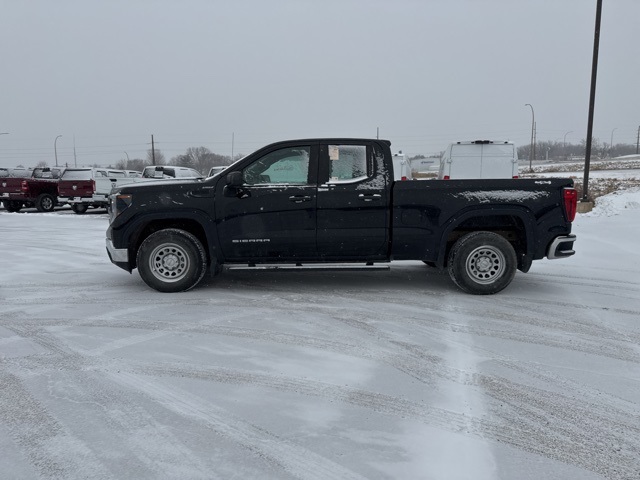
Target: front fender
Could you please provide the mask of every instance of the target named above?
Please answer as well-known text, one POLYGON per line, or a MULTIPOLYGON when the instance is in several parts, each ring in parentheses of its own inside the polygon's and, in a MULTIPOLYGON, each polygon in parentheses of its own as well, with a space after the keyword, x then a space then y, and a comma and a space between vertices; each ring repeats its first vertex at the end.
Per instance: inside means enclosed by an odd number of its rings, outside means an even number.
POLYGON ((176 209, 169 212, 161 212, 137 213, 119 226, 115 225, 110 226, 113 245, 118 248, 127 248, 128 254, 128 260, 131 268, 135 268, 137 250, 144 239, 150 234, 164 228, 180 228, 190 232, 197 236, 202 243, 209 256, 209 260, 219 257, 221 251, 217 243, 216 227, 214 219, 204 211, 191 209, 176 209))

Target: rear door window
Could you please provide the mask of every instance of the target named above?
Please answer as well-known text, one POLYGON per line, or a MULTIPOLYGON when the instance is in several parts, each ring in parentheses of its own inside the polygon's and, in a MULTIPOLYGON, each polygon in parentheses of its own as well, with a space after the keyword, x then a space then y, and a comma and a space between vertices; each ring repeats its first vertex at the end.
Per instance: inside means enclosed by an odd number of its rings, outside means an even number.
POLYGON ((366 179, 371 173, 370 163, 368 160, 366 145, 328 145, 329 165, 329 180, 331 183, 344 182, 350 183, 360 181, 366 179))

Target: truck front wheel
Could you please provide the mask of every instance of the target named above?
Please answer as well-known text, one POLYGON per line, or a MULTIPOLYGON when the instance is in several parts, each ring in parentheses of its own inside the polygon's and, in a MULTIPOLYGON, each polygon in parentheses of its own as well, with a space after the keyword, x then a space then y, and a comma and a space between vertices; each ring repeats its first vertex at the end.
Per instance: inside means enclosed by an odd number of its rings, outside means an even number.
POLYGON ((43 212, 50 212, 54 210, 55 204, 55 200, 53 196, 47 193, 43 193, 37 197, 35 205, 38 211, 43 212))
POLYGON ((459 288, 468 293, 475 294, 494 294, 506 288, 514 278, 517 267, 517 258, 513 246, 503 237, 494 232, 471 232, 462 237, 455 243, 450 252, 448 262, 448 269, 450 277, 459 288))
POLYGON ((177 292, 186 291, 197 285, 202 279, 207 269, 207 257, 201 242, 189 232, 179 229, 168 228, 153 233, 142 242, 137 254, 137 266, 141 277, 145 283, 155 290, 162 292, 177 292))

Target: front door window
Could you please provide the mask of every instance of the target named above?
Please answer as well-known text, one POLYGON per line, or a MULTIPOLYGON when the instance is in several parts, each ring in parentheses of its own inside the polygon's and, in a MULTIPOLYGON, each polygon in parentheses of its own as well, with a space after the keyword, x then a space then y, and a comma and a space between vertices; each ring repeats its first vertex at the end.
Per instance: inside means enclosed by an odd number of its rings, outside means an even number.
POLYGON ((243 176, 245 183, 249 185, 259 185, 263 184, 274 185, 305 185, 309 184, 309 169, 310 147, 304 147, 287 148, 271 152, 244 169, 243 176))

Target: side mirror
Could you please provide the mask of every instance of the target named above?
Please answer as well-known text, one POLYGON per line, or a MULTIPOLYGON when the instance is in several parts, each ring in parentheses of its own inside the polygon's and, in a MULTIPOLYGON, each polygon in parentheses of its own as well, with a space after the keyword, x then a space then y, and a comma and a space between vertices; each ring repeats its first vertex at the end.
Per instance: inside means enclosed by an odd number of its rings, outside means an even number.
POLYGON ((228 186, 233 187, 238 187, 242 186, 244 182, 242 172, 238 171, 234 171, 229 173, 226 177, 226 182, 228 186))

